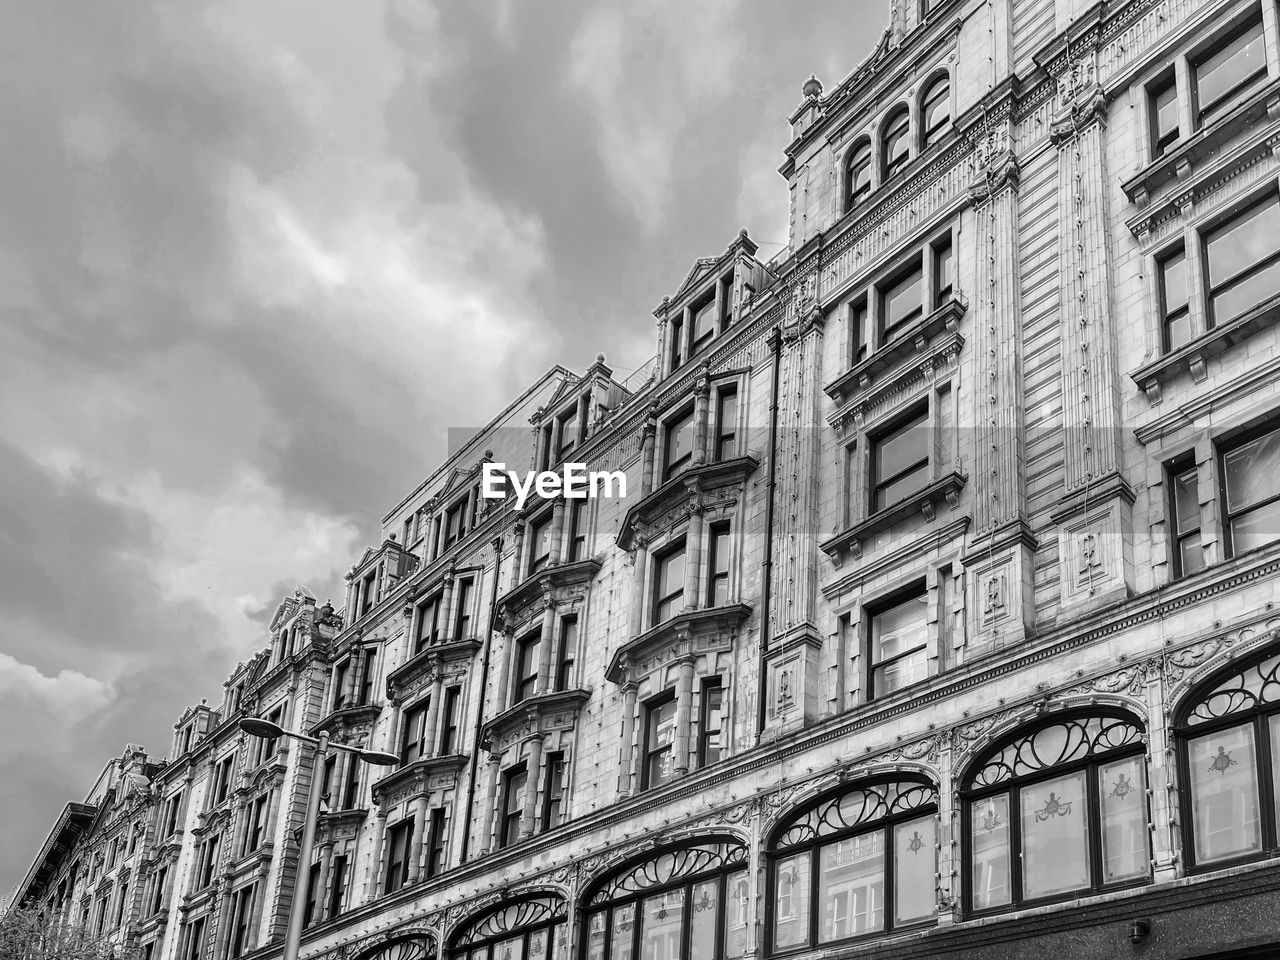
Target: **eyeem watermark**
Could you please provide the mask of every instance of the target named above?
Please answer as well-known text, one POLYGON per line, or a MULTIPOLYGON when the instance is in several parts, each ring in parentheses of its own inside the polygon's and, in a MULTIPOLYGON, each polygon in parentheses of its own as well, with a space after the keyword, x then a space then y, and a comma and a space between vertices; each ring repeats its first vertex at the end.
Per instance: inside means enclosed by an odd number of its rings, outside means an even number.
POLYGON ((626 474, 621 471, 589 471, 585 463, 564 463, 559 473, 552 471, 526 471, 521 479, 519 472, 507 470, 504 462, 486 462, 483 466, 481 493, 485 499, 506 499, 509 489, 515 491, 515 507, 521 510, 533 492, 545 500, 562 495, 567 499, 626 497, 626 474))

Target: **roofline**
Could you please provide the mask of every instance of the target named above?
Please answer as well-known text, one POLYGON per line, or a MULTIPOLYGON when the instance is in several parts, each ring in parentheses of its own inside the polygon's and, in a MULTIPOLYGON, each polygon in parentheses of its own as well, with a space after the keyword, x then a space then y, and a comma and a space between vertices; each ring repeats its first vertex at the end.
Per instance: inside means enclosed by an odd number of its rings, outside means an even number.
POLYGON ((49 857, 58 840, 66 831, 74 818, 84 819, 86 826, 98 812, 98 807, 87 803, 69 802, 65 806, 50 830, 36 857, 22 880, 15 889, 11 905, 16 906, 22 905, 41 868, 49 857))

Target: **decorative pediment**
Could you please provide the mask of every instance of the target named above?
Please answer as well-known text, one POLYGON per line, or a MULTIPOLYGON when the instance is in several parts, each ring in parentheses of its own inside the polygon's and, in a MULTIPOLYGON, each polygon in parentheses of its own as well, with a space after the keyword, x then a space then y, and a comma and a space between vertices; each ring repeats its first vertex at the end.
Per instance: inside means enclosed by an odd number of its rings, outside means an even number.
POLYGON ((372 792, 375 802, 384 810, 419 796, 428 796, 432 792, 452 789, 457 786, 458 776, 468 760, 464 755, 449 755, 440 757, 425 758, 404 766, 373 784, 372 792))
POLYGON ((544 694, 523 700, 488 722, 482 731, 482 743, 492 752, 501 752, 517 741, 558 730, 572 729, 581 708, 590 698, 590 690, 570 690, 544 694))
POLYGON ((567 589, 584 586, 592 580, 601 567, 601 562, 594 557, 583 560, 542 569, 524 580, 500 599, 498 604, 501 620, 509 623, 522 621, 529 607, 546 598, 561 600, 568 598, 556 594, 567 589))
POLYGON ((449 678, 465 675, 469 663, 481 646, 480 641, 472 639, 435 644, 426 648, 387 676, 386 681, 387 698, 393 703, 402 703, 432 684, 438 676, 449 678))
POLYGON ((759 465, 757 458, 749 455, 692 466, 654 489, 651 493, 629 508, 620 525, 617 542, 620 549, 631 550, 636 544, 637 533, 646 540, 653 530, 664 529, 687 514, 688 510, 701 495, 731 486, 742 484, 759 465))
POLYGON ((711 608, 688 610, 636 637, 622 646, 614 653, 606 673, 607 680, 619 684, 637 680, 665 666, 673 664, 685 657, 731 649, 740 625, 750 615, 752 608, 743 602, 711 608))

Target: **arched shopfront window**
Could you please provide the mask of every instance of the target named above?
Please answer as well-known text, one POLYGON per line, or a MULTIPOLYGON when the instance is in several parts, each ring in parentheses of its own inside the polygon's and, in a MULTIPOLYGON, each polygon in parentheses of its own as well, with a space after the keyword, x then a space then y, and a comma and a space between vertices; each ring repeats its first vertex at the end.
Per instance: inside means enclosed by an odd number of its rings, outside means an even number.
POLYGON ((802 949, 933 920, 936 914, 937 835, 937 790, 931 783, 906 779, 845 786, 838 793, 824 795, 781 822, 770 847, 770 946, 774 952, 802 949))
POLYGON ((549 895, 523 899, 500 905, 463 924, 449 941, 449 960, 555 960, 566 955, 566 905, 564 899, 549 895))
POLYGON ((723 839, 705 841, 657 852, 612 874, 588 892, 584 908, 586 931, 582 954, 589 960, 729 960, 746 955, 749 906, 746 847, 735 841, 723 839))
POLYGON ((1194 693, 1178 714, 1177 733, 1184 803, 1184 844, 1191 868, 1217 866, 1227 863, 1273 855, 1280 851, 1280 783, 1280 652, 1274 646, 1264 653, 1211 678, 1194 693))
POLYGON ((975 912, 998 910, 1015 905, 1054 900, 1150 880, 1149 812, 1143 732, 1136 720, 1117 714, 1062 717, 1019 731, 986 754, 972 768, 964 789, 966 886, 969 909, 975 912))
POLYGON ((436 953, 433 941, 421 936, 413 935, 406 937, 387 941, 362 953, 355 954, 359 960, 435 960, 436 953))

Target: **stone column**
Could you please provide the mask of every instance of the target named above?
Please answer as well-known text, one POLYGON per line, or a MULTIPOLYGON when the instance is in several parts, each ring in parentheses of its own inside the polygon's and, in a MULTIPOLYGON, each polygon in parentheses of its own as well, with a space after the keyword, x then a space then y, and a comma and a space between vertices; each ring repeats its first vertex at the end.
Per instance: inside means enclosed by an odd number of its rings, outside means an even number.
POLYGON ((436 663, 430 696, 431 696, 426 723, 424 753, 428 756, 433 757, 437 755, 440 735, 439 720, 441 710, 443 693, 443 677, 440 666, 436 663))
POLYGON ((537 820, 537 809, 538 787, 541 780, 541 763, 543 748, 541 736, 536 736, 529 741, 526 771, 526 788, 519 835, 521 840, 531 836, 536 832, 537 820))
POLYGON ((675 775, 682 775, 688 772, 690 765, 692 709, 694 670, 694 663, 692 657, 687 657, 681 661, 676 693, 676 733, 674 746, 675 756, 675 775))
POLYGON ((374 831, 374 846, 371 858, 371 868, 373 875, 367 889, 369 893, 365 902, 371 902, 381 896, 385 881, 385 873, 382 862, 383 854, 386 838, 386 823, 387 815, 386 811, 380 809, 377 813, 374 831))
POLYGON ((709 381, 705 374, 698 381, 695 387, 694 428, 694 445, 692 459, 692 465, 706 464, 707 460, 709 425, 709 400, 710 388, 709 381))
POLYGON ((555 500, 552 511, 550 551, 548 562, 548 567, 554 567, 559 565, 563 556, 562 541, 564 533, 565 503, 563 495, 555 500))
POLYGON ((320 850, 320 872, 317 883, 316 894, 316 906, 313 916, 313 923, 322 922, 327 919, 327 907, 328 901, 327 890, 329 883, 332 865, 332 851, 333 843, 330 841, 322 846, 320 850))
POLYGON ((652 410, 646 418, 643 429, 641 445, 642 457, 641 497, 647 496, 652 490, 654 485, 655 463, 656 429, 656 418, 652 410))
POLYGON ((552 665, 552 646, 554 641, 556 601, 550 597, 544 599, 544 608, 540 636, 536 654, 537 681, 535 687, 535 696, 548 692, 552 665))
POLYGON ((422 873, 423 849, 423 836, 427 813, 427 800, 425 796, 420 796, 414 802, 414 819, 409 850, 409 863, 408 884, 413 884, 418 881, 422 873))
POLYGON ((621 796, 629 796, 634 790, 635 749, 635 729, 637 698, 637 684, 632 679, 623 683, 623 711, 621 741, 619 757, 619 778, 618 789, 621 796))
POLYGON ((485 830, 483 854, 492 853, 497 847, 497 825, 499 810, 500 757, 495 753, 489 755, 488 764, 488 783, 486 797, 486 806, 483 819, 485 830))
POLYGON ((694 610, 702 607, 700 591, 704 549, 705 529, 702 514, 702 505, 696 500, 690 504, 690 514, 686 545, 684 605, 686 610, 694 610))

